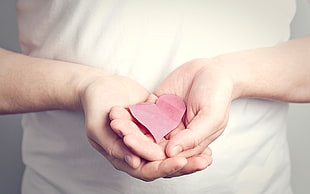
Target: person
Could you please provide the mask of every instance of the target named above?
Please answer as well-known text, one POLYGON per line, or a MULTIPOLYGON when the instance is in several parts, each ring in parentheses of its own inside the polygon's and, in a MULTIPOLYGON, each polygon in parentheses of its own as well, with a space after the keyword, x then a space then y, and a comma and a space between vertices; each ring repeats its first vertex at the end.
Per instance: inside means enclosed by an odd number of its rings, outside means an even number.
POLYGON ((295 11, 294 0, 248 1, 244 0, 236 1, 137 1, 55 1, 17 0, 18 22, 22 55, 0 49, 0 114, 27 113, 23 117, 23 160, 26 166, 22 187, 23 193, 210 193, 291 193, 290 182, 290 164, 286 139, 286 122, 287 102, 310 102, 309 51, 310 36, 289 41, 289 26, 295 11), (156 144, 142 132, 125 107, 144 101, 154 102, 162 94, 174 94, 181 97, 186 104, 187 110, 183 122, 160 143, 156 144))

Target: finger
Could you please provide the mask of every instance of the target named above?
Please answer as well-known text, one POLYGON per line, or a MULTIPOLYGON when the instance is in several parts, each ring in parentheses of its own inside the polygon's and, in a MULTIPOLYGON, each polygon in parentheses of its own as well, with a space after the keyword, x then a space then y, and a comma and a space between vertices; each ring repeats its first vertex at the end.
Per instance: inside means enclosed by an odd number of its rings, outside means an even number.
POLYGON ((120 119, 116 119, 111 121, 110 125, 113 131, 121 137, 123 137, 130 134, 135 134, 144 138, 145 134, 144 130, 141 130, 141 128, 133 122, 129 120, 120 119))
POLYGON ((219 130, 215 133, 210 136, 209 138, 212 139, 214 139, 210 141, 204 141, 199 145, 191 149, 186 150, 182 152, 179 154, 177 155, 180 156, 188 158, 196 155, 197 155, 201 154, 205 148, 208 148, 206 147, 210 145, 209 144, 221 134, 224 129, 223 130, 219 130))
POLYGON ((141 159, 140 158, 133 154, 128 150, 122 146, 119 146, 122 147, 123 147, 123 150, 119 149, 118 146, 115 146, 114 151, 112 151, 109 153, 100 145, 95 141, 91 139, 89 139, 90 144, 100 153, 107 158, 107 159, 112 160, 112 158, 116 159, 120 159, 127 163, 127 165, 128 165, 133 168, 137 168, 139 167, 141 163, 141 159))
MULTIPOLYGON (((140 130, 143 134, 149 133, 149 131, 133 117, 128 110, 129 109, 120 106, 116 106, 112 108, 109 115, 111 122, 113 122, 115 120, 125 120, 134 122, 135 126, 136 124, 140 130)), ((124 135, 120 133, 124 131, 121 131, 118 129, 126 129, 126 127, 124 128, 125 127, 121 128, 116 128, 120 131, 113 130, 121 137, 125 136, 124 135)), ((131 123, 130 125, 132 125, 131 123)))
POLYGON ((119 106, 116 106, 112 107, 110 112, 109 115, 110 120, 121 119, 125 119, 133 121, 134 119, 130 113, 126 108, 119 106))
POLYGON ((146 163, 141 169, 141 173, 143 180, 147 181, 151 181, 155 179, 168 176, 176 172, 184 167, 187 163, 187 159, 186 159, 182 157, 175 157, 173 158, 168 158, 162 161, 157 161, 150 163, 146 163))
POLYGON ((175 135, 184 130, 185 130, 185 126, 183 122, 179 122, 181 123, 174 129, 165 136, 165 138, 169 140, 170 138, 171 140, 171 137, 175 136, 175 135))
POLYGON ((164 160, 160 161, 147 162, 147 161, 142 162, 139 168, 134 169, 129 167, 124 161, 118 160, 116 160, 112 161, 112 163, 116 169, 123 171, 136 178, 149 182, 162 177, 166 177, 172 174, 181 169, 187 164, 187 160, 185 158, 181 157, 175 157, 173 158, 168 158, 164 160))
POLYGON ((156 161, 165 159, 166 157, 164 150, 164 147, 159 144, 156 144, 153 139, 151 139, 147 137, 142 138, 142 137, 135 134, 131 134, 124 136, 124 142, 126 146, 136 154, 146 160, 151 161, 156 161))
POLYGON ((127 147, 136 154, 146 160, 151 161, 161 160, 167 157, 166 156, 164 150, 159 145, 155 143, 151 135, 145 135, 149 132, 145 128, 140 125, 138 125, 132 121, 131 116, 128 111, 121 107, 113 107, 110 114, 110 118, 115 119, 111 121, 110 125, 113 131, 121 137, 123 137, 124 142, 127 147))
POLYGON ((161 160, 165 158, 166 158, 165 151, 164 153, 164 148, 160 147, 158 144, 157 145, 150 134, 144 134, 136 124, 131 121, 118 119, 116 120, 111 121, 111 126, 114 131, 119 134, 123 137, 123 141, 126 146, 136 154, 146 160, 152 161, 161 160))
POLYGON ((192 156, 194 157, 187 158, 187 163, 183 168, 168 176, 165 178, 168 178, 180 176, 194 173, 195 172, 203 170, 210 166, 212 163, 211 151, 208 147, 204 152, 197 156, 192 156))
POLYGON ((200 110, 198 113, 187 127, 187 129, 182 131, 175 135, 176 136, 171 137, 166 149, 166 154, 170 157, 176 156, 180 153, 193 148, 192 155, 197 155, 203 151, 211 142, 223 132, 224 128, 222 125, 223 122, 216 118, 213 118, 203 110, 200 110))
POLYGON ((96 144, 95 148, 102 153, 104 153, 104 156, 109 156, 124 160, 126 160, 129 164, 131 167, 136 168, 140 162, 141 162, 139 157, 137 156, 126 147, 121 138, 119 138, 115 132, 110 128, 108 123, 108 119, 102 119, 99 121, 106 121, 104 122, 97 122, 97 120, 93 119, 92 121, 88 120, 86 125, 87 131, 87 136, 93 146, 96 144), (98 148, 101 147, 101 149, 98 148))

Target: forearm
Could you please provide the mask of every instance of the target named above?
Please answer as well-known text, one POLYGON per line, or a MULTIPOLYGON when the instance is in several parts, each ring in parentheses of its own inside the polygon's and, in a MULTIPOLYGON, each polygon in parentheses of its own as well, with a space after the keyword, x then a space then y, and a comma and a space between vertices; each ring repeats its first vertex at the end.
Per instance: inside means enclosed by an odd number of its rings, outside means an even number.
POLYGON ((233 98, 246 97, 258 97, 290 102, 310 102, 310 36, 308 36, 303 38, 292 40, 274 47, 262 48, 245 51, 224 55, 217 57, 217 64, 227 70, 230 74, 234 83, 234 91, 233 98))
POLYGON ((81 109, 79 94, 81 88, 86 80, 89 81, 91 76, 100 75, 104 74, 89 67, 72 63, 36 58, 23 55, 0 49, 0 114, 4 114, 26 112, 30 112, 46 110, 63 109, 76 110, 81 109))

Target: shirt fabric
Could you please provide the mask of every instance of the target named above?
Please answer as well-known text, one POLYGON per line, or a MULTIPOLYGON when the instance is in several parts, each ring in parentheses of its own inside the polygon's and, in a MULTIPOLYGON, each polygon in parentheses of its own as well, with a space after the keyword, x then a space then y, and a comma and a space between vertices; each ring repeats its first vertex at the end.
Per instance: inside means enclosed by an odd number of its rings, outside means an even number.
MULTIPOLYGON (((171 0, 167 1, 117 0, 17 0, 18 23, 20 35, 20 43, 22 52, 28 55, 89 65, 101 68, 110 73, 127 76, 134 79, 151 91, 164 78, 177 67, 194 58, 210 57, 225 53, 252 48, 272 46, 287 40, 290 34, 290 24, 295 12, 295 2, 291 0, 234 0, 171 0)), ((288 147, 286 137, 286 123, 287 103, 251 98, 241 98, 232 103, 228 125, 223 134, 210 145, 213 152, 214 163, 207 169, 190 175, 169 179, 159 179, 149 183, 143 182, 115 169, 106 159, 91 147, 86 138, 84 126, 84 117, 82 113, 67 111, 51 111, 25 114, 22 121, 24 132, 22 147, 23 159, 26 167, 23 179, 22 192, 26 194, 40 193, 49 194, 61 193, 72 194, 126 193, 139 194, 154 193, 169 194, 173 193, 218 194, 254 194, 258 193, 283 194, 291 193, 290 182, 290 164, 288 147)))

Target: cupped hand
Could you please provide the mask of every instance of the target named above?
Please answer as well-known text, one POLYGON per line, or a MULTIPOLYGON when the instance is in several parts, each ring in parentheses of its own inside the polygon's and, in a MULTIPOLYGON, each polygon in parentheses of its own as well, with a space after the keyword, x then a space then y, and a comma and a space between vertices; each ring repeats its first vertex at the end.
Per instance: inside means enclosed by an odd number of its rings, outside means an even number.
POLYGON ((170 157, 179 156, 190 157, 204 152, 208 145, 221 135, 227 125, 230 107, 233 97, 234 83, 229 73, 225 69, 218 65, 216 60, 208 59, 196 59, 182 65, 170 74, 157 88, 154 93, 158 96, 165 94, 174 94, 183 98, 186 104, 187 108, 186 114, 184 118, 185 130, 170 133, 168 137, 169 141, 166 148, 166 154, 170 157))
MULTIPOLYGON (((89 142, 94 148, 110 161, 111 164, 117 169, 125 172, 132 176, 145 181, 150 181, 162 177, 170 177, 179 172, 188 162, 184 157, 180 157, 166 158, 164 151, 160 146, 149 141, 147 141, 139 145, 141 147, 153 147, 152 151, 142 156, 150 160, 146 160, 133 151, 125 145, 123 139, 119 134, 114 132, 110 127, 110 122, 109 113, 112 106, 118 105, 126 107, 131 104, 145 101, 149 94, 148 91, 136 82, 128 78, 120 76, 108 76, 96 76, 89 80, 84 81, 81 85, 80 99, 85 114, 86 124, 86 131, 89 142)), ((133 131, 137 134, 138 134, 138 131, 133 131)), ((140 138, 137 142, 141 142, 140 138)))
POLYGON ((120 105, 125 106, 145 100, 149 94, 148 91, 136 82, 126 77, 114 75, 114 76, 99 73, 86 79, 81 84, 80 95, 81 103, 85 116, 86 132, 88 139, 92 146, 109 160, 112 164, 116 160, 123 160, 127 162, 129 166, 136 168, 140 165, 141 159, 129 150, 123 143, 122 139, 116 134, 111 129, 109 124, 110 122, 108 114, 111 108, 116 105, 120 105))

